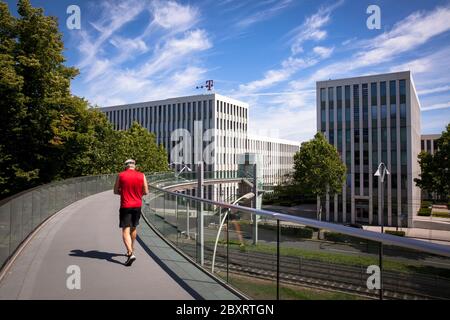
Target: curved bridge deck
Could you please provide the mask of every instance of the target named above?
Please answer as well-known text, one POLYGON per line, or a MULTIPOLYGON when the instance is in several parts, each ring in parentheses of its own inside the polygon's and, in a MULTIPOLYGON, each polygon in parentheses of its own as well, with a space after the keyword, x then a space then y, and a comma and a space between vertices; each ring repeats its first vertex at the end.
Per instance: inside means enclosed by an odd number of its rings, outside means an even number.
POLYGON ((139 236, 136 246, 137 261, 130 267, 124 266, 125 252, 118 223, 118 199, 110 190, 80 200, 63 209, 45 223, 18 255, 0 282, 0 299, 214 299, 240 299, 218 283, 208 275, 193 265, 169 246, 152 231, 142 218, 138 231, 139 236), (81 289, 67 289, 67 279, 72 275, 67 273, 67 268, 72 265, 79 266, 81 289))

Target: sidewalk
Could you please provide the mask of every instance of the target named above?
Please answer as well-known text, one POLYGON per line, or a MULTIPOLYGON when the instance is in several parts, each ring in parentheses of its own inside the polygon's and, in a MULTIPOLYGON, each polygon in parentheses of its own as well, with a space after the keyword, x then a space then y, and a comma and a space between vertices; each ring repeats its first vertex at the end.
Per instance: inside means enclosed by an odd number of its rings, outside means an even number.
MULTIPOLYGON (((421 240, 430 241, 434 243, 446 245, 450 246, 450 232, 445 230, 438 230, 415 228, 398 228, 399 231, 404 231, 406 237, 414 238, 421 240)), ((381 232, 381 227, 377 226, 364 226, 364 229, 377 232, 381 232)), ((394 227, 384 227, 384 230, 394 230, 392 231, 398 230, 394 227)))

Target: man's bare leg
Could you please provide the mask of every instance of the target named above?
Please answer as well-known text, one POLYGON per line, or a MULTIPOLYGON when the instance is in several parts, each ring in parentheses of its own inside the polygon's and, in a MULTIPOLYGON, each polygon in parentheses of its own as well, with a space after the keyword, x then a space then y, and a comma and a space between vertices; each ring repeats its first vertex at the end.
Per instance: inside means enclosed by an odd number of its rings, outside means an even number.
POLYGON ((132 242, 132 238, 130 232, 130 227, 126 227, 122 228, 122 235, 123 241, 126 247, 128 256, 129 255, 131 255, 133 251, 132 242))
POLYGON ((244 240, 243 238, 241 229, 239 223, 238 224, 236 220, 233 220, 232 222, 235 227, 236 232, 238 236, 240 242, 240 246, 244 246, 245 242, 244 244, 244 240))
POLYGON ((134 246, 137 235, 137 228, 135 227, 131 227, 130 231, 131 235, 131 245, 132 251, 134 254, 134 246))

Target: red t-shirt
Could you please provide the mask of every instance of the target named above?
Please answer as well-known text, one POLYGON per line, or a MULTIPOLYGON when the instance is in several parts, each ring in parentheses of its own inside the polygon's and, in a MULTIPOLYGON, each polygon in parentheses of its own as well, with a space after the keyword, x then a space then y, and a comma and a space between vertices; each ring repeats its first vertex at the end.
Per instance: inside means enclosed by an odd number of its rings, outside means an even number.
POLYGON ((144 174, 135 170, 131 169, 127 169, 119 174, 119 185, 121 200, 121 208, 136 208, 141 207, 142 203, 142 197, 144 193, 143 189, 144 183, 144 174))

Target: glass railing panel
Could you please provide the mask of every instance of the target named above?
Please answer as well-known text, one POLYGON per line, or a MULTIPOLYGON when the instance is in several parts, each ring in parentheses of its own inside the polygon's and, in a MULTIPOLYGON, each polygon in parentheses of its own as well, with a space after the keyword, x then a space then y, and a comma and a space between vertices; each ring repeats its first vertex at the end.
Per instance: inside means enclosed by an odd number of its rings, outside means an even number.
POLYGON ((0 206, 0 268, 9 256, 11 252, 10 248, 11 222, 11 202, 8 202, 0 206))
POLYGON ((224 268, 225 256, 226 251, 222 249, 226 247, 226 239, 224 236, 226 225, 221 228, 221 217, 224 216, 224 209, 204 202, 201 208, 203 219, 204 256, 204 267, 211 272, 215 273, 217 275, 222 276, 225 269, 227 268, 224 268), (213 266, 213 261, 215 262, 214 267, 213 266), (217 245, 215 244, 217 239, 217 245))
POLYGON ((164 205, 164 224, 162 230, 162 232, 166 239, 167 239, 173 243, 176 244, 178 236, 177 213, 177 206, 176 195, 169 194, 165 194, 164 197, 165 204, 164 205))
POLYGON ((2 205, 0 209, 0 265, 3 265, 24 239, 41 223, 53 214, 74 202, 90 195, 107 190, 112 189, 116 175, 108 175, 106 176, 100 176, 82 177, 53 182, 39 187, 12 198, 2 205))
MULTIPOLYGON (((374 288, 368 288, 367 282, 369 275, 367 271, 377 267, 379 263, 378 244, 376 243, 334 232, 327 230, 323 230, 293 223, 280 221, 280 299, 299 300, 349 300, 373 298, 378 298, 378 291, 374 288)), ((260 230, 274 227, 261 222, 260 230)))
POLYGON ((197 237, 197 203, 189 200, 181 195, 177 195, 177 217, 178 235, 176 243, 177 247, 194 260, 197 261, 196 239, 197 237))
POLYGON ((34 229, 32 223, 32 216, 33 206, 32 208, 33 201, 32 192, 27 192, 21 196, 22 200, 22 222, 21 220, 22 228, 22 240, 34 229))
POLYGON ((385 299, 450 299, 450 258, 427 253, 397 246, 383 245, 383 262, 382 275, 383 293, 385 299))
POLYGON ((160 191, 152 192, 151 190, 150 194, 149 199, 150 197, 149 204, 149 212, 148 217, 150 222, 153 223, 156 228, 157 228, 161 233, 164 225, 164 204, 165 206, 164 199, 165 193, 160 191))
MULTIPOLYGON (((276 230, 268 229, 255 231, 254 220, 254 215, 240 211, 232 211, 228 223, 229 240, 228 245, 228 267, 229 271, 228 278, 228 283, 253 299, 276 299, 277 295, 277 284, 276 280, 277 270, 277 234, 276 230)), ((267 219, 267 222, 276 225, 276 219, 267 219)))
POLYGON ((11 248, 16 248, 21 242, 23 238, 22 229, 22 221, 23 203, 23 199, 21 195, 11 200, 11 229, 10 244, 11 248))

